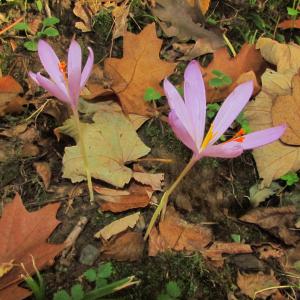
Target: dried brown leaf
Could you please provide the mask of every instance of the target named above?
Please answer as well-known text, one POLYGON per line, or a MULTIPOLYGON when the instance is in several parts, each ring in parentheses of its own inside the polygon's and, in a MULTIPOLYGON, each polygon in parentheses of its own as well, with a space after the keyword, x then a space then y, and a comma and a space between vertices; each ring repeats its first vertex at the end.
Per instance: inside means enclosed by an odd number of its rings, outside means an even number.
MULTIPOLYGON (((232 58, 230 56, 228 53, 227 48, 223 48, 219 49, 214 53, 214 57, 211 63, 206 67, 200 67, 203 74, 207 95, 208 102, 214 102, 218 101, 223 100, 230 94, 237 85, 250 79, 257 82, 257 80, 253 78, 253 74, 249 79, 249 75, 245 76, 244 73, 254 72, 255 76, 260 77, 265 68, 265 63, 259 51, 255 49, 255 46, 245 43, 236 57, 232 58), (215 88, 209 86, 209 81, 216 76, 211 72, 214 70, 218 70, 222 72, 228 76, 232 79, 232 84, 228 86, 221 88, 215 88), (244 78, 240 76, 244 76, 244 78)), ((256 82, 256 93, 258 92, 258 85, 256 82)))
POLYGON ((259 208, 253 209, 239 219, 243 221, 256 224, 282 240, 288 245, 294 245, 300 238, 291 228, 293 228, 295 223, 295 218, 296 208, 293 206, 287 206, 283 207, 275 207, 259 208))
POLYGON ((24 273, 19 263, 24 263, 25 268, 29 274, 36 273, 32 263, 32 256, 38 269, 42 268, 49 264, 52 264, 54 257, 66 246, 63 244, 51 244, 47 243, 47 239, 59 223, 55 216, 60 204, 50 204, 39 210, 34 212, 28 212, 25 208, 19 195, 17 194, 12 202, 7 204, 4 208, 2 216, 0 220, 0 265, 9 262, 13 260, 15 265, 14 268, 0 279, 0 299, 12 300, 16 300, 14 294, 10 294, 11 297, 3 298, 8 293, 6 289, 10 289, 17 285, 23 280, 20 275, 24 273))
POLYGON ((261 290, 272 287, 278 287, 280 284, 275 277, 273 273, 269 274, 258 273, 254 274, 242 274, 238 272, 237 280, 237 284, 240 289, 241 289, 242 293, 246 295, 252 299, 254 299, 256 295, 261 299, 265 299, 273 294, 275 294, 277 290, 277 288, 264 291, 257 294, 256 293, 261 290))
POLYGON ((300 19, 296 20, 285 20, 281 22, 278 24, 278 28, 285 29, 283 30, 288 29, 295 28, 300 29, 300 19))
POLYGON ((45 190, 48 190, 50 184, 51 176, 52 172, 51 171, 50 164, 47 162, 36 162, 35 161, 34 166, 38 175, 42 178, 45 188, 45 190))
POLYGON ((213 237, 212 235, 212 231, 208 228, 200 225, 188 223, 180 217, 180 215, 176 212, 174 208, 168 207, 166 214, 165 219, 159 223, 159 229, 153 228, 149 236, 149 256, 155 256, 160 253, 164 252, 168 250, 183 251, 202 251, 211 241, 213 237))
POLYGON ((123 59, 111 58, 105 59, 105 74, 112 79, 112 89, 118 96, 122 105, 123 110, 127 113, 133 113, 145 116, 153 114, 153 110, 144 99, 145 90, 149 87, 151 87, 162 93, 162 89, 159 84, 162 79, 171 73, 175 67, 175 63, 169 63, 164 61, 159 58, 159 54, 162 43, 162 41, 156 37, 155 23, 148 25, 137 35, 127 31, 124 36, 124 42, 123 59))
POLYGON ((142 234, 137 232, 126 232, 108 242, 108 243, 101 248, 101 254, 103 259, 113 259, 119 261, 133 261, 140 260, 142 256, 144 248, 144 242, 142 234))

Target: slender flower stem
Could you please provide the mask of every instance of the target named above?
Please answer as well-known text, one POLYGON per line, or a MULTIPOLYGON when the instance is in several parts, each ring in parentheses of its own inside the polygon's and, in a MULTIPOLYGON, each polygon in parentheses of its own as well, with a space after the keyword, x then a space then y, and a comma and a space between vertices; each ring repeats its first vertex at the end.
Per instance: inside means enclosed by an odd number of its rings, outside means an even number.
POLYGON ((83 161, 86 172, 87 181, 90 199, 90 202, 94 202, 94 196, 92 183, 90 169, 89 170, 89 165, 87 157, 86 149, 84 144, 80 121, 78 112, 75 108, 73 111, 73 112, 75 119, 77 129, 78 133, 78 143, 80 147, 81 154, 83 158, 83 161))
POLYGON ((163 217, 167 204, 169 196, 170 196, 180 182, 184 177, 190 170, 196 162, 197 160, 195 156, 193 156, 180 174, 174 182, 165 192, 162 197, 160 202, 153 215, 151 219, 145 234, 144 239, 145 240, 147 239, 157 219, 162 211, 163 211, 162 216, 163 217))

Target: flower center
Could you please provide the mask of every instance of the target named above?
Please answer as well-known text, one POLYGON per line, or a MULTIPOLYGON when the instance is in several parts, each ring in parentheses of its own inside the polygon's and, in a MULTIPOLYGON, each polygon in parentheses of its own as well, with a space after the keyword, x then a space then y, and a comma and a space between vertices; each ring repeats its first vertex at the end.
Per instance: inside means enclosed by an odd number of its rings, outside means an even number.
POLYGON ((241 143, 245 140, 245 137, 244 136, 246 132, 245 131, 242 127, 234 136, 225 142, 226 143, 233 141, 241 143))
POLYGON ((64 61, 60 61, 62 62, 59 62, 58 66, 60 71, 63 75, 65 80, 67 80, 67 65, 64 61))
POLYGON ((217 132, 213 132, 213 124, 211 124, 211 125, 208 132, 207 133, 202 143, 200 150, 200 152, 204 150, 212 139, 216 136, 217 132))

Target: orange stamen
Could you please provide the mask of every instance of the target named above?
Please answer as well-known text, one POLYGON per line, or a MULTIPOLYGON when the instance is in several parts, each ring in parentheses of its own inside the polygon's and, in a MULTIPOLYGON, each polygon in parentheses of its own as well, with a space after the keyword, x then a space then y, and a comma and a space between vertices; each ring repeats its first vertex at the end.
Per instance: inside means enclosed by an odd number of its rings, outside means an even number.
POLYGON ((64 77, 66 78, 67 69, 67 65, 64 61, 60 61, 62 62, 59 62, 58 67, 59 65, 59 70, 60 70, 62 74, 63 72, 64 77))
POLYGON ((226 141, 224 142, 227 143, 233 141, 241 143, 245 140, 243 139, 245 139, 243 135, 245 135, 246 132, 245 131, 242 127, 233 137, 226 141))

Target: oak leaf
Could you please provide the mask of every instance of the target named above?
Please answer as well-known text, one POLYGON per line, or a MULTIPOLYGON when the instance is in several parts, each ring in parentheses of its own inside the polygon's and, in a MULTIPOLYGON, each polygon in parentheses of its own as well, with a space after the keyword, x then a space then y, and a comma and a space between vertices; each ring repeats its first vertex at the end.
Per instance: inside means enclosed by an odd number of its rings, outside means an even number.
POLYGON ((32 256, 38 270, 52 263, 55 256, 64 249, 65 244, 51 244, 47 243, 47 239, 60 222, 55 217, 60 204, 50 204, 35 212, 28 212, 25 208, 19 195, 17 194, 12 202, 7 204, 4 208, 2 216, 0 220, 0 265, 13 261, 14 267, 0 279, 0 299, 11 300, 22 299, 28 296, 28 291, 17 286, 23 280, 20 275, 24 272, 20 265, 22 262, 29 275, 35 272, 32 261, 32 256))
MULTIPOLYGON (((81 123, 84 143, 88 152, 88 161, 92 177, 105 181, 118 187, 122 187, 129 182, 133 174, 132 170, 125 166, 126 163, 139 158, 147 154, 150 150, 140 139, 131 123, 122 113, 116 112, 108 112, 102 111, 94 114, 92 119, 94 123, 81 123)), ((81 154, 80 147, 78 145, 70 147, 66 147, 63 159, 63 177, 70 178, 72 182, 79 182, 85 179, 86 175, 81 154)), ((77 131, 74 119, 68 119, 59 130, 61 133, 66 134, 77 140, 77 131)))
POLYGON ((239 52, 235 58, 231 58, 226 48, 221 48, 214 52, 214 57, 211 63, 206 67, 201 67, 207 93, 207 102, 215 102, 223 100, 230 94, 237 85, 241 83, 249 80, 253 80, 256 84, 254 93, 257 93, 259 91, 259 87, 257 83, 256 77, 260 77, 263 72, 265 68, 265 63, 259 51, 255 49, 255 46, 248 44, 244 44, 239 52), (232 84, 221 88, 214 88, 209 85, 209 81, 214 77, 213 70, 217 70, 220 71, 228 76, 232 79, 232 84), (248 73, 247 77, 244 75, 248 73), (249 72, 251 72, 249 76, 249 72))
POLYGON ((125 32, 124 37, 123 58, 109 58, 105 60, 104 66, 105 74, 112 79, 112 83, 111 88, 119 97, 123 110, 127 113, 133 113, 141 115, 151 115, 153 111, 148 103, 144 99, 145 90, 150 87, 163 94, 162 89, 159 84, 167 75, 171 74, 176 64, 164 61, 159 58, 160 49, 162 44, 162 40, 158 39, 156 35, 155 24, 153 23, 145 27, 140 33, 136 35, 130 32, 125 32))

